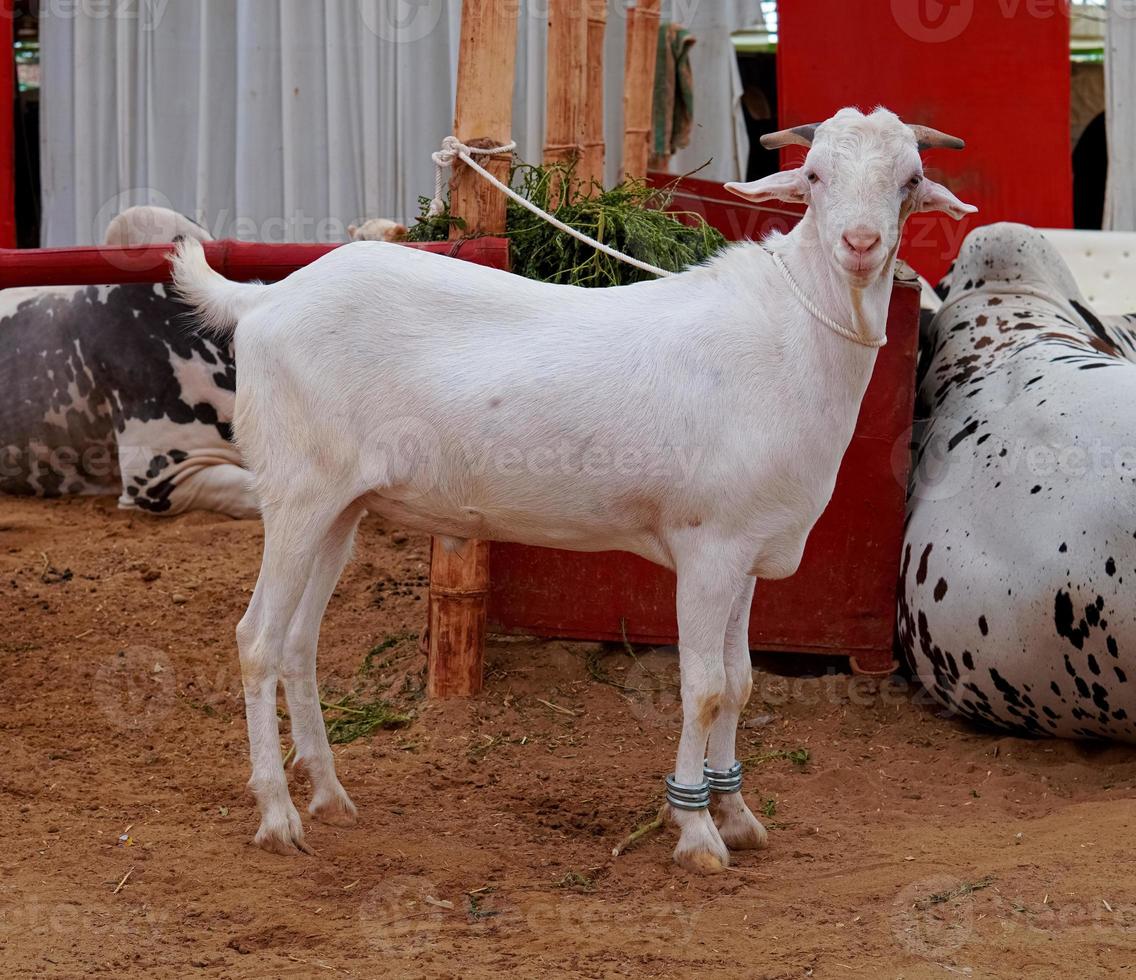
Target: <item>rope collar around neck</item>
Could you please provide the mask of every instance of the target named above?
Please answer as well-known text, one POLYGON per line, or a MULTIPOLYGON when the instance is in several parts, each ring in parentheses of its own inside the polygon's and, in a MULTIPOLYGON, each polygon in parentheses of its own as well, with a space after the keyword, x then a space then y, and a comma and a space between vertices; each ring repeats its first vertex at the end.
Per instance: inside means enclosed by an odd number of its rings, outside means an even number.
POLYGON ((804 309, 816 319, 837 335, 847 340, 865 347, 876 349, 883 347, 887 342, 886 336, 878 338, 865 338, 856 331, 839 323, 822 311, 807 295, 794 278, 779 254, 766 248, 775 265, 804 309))

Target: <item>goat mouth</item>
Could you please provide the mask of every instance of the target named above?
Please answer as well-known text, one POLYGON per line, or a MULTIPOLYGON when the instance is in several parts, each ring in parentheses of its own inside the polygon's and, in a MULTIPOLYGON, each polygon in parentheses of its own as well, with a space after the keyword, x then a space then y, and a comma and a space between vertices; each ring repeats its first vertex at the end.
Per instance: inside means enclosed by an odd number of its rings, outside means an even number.
POLYGON ((869 284, 877 278, 883 266, 883 262, 879 261, 874 257, 859 255, 850 255, 842 254, 837 257, 837 262, 843 274, 857 286, 864 286, 869 284))

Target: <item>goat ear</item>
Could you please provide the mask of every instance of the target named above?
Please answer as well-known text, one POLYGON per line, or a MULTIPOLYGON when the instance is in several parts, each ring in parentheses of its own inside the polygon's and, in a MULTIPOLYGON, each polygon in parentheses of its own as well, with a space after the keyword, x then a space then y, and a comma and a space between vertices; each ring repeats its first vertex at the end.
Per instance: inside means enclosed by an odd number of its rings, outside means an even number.
POLYGON ((781 171, 751 182, 729 182, 724 185, 726 190, 749 201, 756 203, 769 200, 776 200, 793 203, 805 203, 805 182, 801 169, 797 169, 781 171))
POLYGON ((358 226, 354 224, 349 224, 347 228, 347 233, 350 238, 354 238, 355 234, 358 230, 358 226))
POLYGON ((918 210, 922 212, 935 211, 944 212, 956 219, 961 219, 967 215, 978 211, 977 207, 963 202, 959 199, 945 186, 925 178, 920 185, 920 201, 918 210))

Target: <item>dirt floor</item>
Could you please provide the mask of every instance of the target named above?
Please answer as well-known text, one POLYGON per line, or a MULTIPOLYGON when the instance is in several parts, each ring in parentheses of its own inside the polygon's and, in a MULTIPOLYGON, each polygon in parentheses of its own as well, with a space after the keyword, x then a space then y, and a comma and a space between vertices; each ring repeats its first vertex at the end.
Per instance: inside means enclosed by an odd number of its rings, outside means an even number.
MULTIPOLYGON (((335 747, 341 779, 361 809, 356 829, 308 828, 317 857, 284 859, 248 846, 258 820, 245 788, 247 757, 234 629, 255 580, 261 526, 200 513, 167 520, 124 514, 109 499, 0 502, 0 976, 307 977, 610 977, 1090 977, 1136 973, 1136 883, 1130 871, 1136 756, 1126 747, 1026 741, 975 732, 938 715, 900 682, 881 686, 842 675, 789 676, 785 659, 762 664, 742 735, 747 798, 771 828, 768 850, 738 855, 726 874, 698 879, 671 865, 672 831, 650 835, 614 860, 611 848, 657 808, 678 731, 674 654, 555 642, 494 642, 484 695, 468 702, 426 703, 416 636, 425 612, 426 541, 368 521, 324 624, 320 677, 329 703, 353 692, 354 713, 328 711, 343 739, 381 697, 412 719, 335 747)), ((303 813, 307 787, 293 785, 303 813)))

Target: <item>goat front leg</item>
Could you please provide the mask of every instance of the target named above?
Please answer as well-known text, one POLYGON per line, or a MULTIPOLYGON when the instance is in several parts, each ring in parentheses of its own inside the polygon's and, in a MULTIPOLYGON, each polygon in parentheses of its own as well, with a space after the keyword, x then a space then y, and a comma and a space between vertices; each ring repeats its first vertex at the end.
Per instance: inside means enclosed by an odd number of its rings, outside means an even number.
POLYGON ((317 677, 317 648, 321 623, 328 603, 350 555, 355 531, 364 511, 355 503, 337 518, 320 546, 301 600, 292 618, 284 646, 282 675, 296 753, 293 768, 306 773, 312 785, 313 797, 308 809, 310 814, 323 822, 338 826, 349 826, 355 823, 358 811, 338 779, 321 709, 317 677))
POLYGON ((710 732, 706 776, 711 782, 711 811, 722 839, 728 848, 736 850, 762 848, 768 843, 766 831, 747 806, 740 791, 741 771, 735 755, 737 726, 740 715, 749 699, 752 688, 752 673, 748 637, 748 628, 755 583, 753 576, 746 576, 745 583, 734 601, 726 631, 724 653, 726 689, 721 710, 710 732), (728 791, 715 792, 715 783, 728 791))
POLYGON ((708 736, 723 707, 726 690, 726 673, 724 663, 724 637, 743 574, 727 572, 719 556, 702 542, 693 556, 677 561, 678 581, 677 603, 683 724, 674 774, 668 781, 667 794, 670 816, 680 829, 680 838, 674 853, 674 861, 691 872, 708 873, 720 871, 728 866, 728 852, 709 812, 709 791, 703 778, 708 736))

